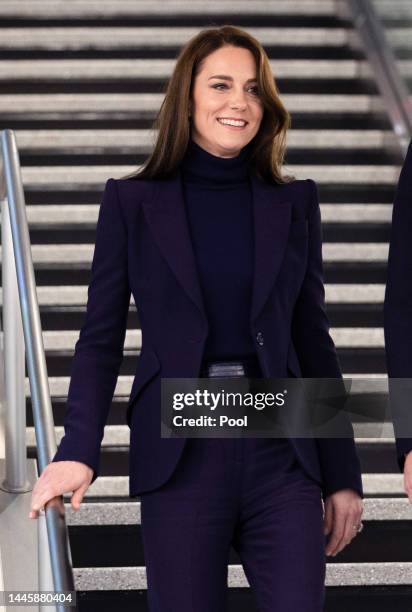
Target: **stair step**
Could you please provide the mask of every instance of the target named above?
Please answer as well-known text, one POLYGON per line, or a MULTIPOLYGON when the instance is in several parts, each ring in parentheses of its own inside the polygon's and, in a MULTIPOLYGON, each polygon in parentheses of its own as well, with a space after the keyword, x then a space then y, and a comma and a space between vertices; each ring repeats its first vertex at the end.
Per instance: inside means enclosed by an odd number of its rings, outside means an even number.
MULTIPOLYGON (((0 44, 0 49, 81 49, 85 48, 104 49, 146 47, 159 49, 172 46, 181 47, 200 30, 196 27, 181 27, 177 24, 172 27, 151 27, 146 25, 142 27, 130 26, 126 27, 106 26, 100 23, 100 27, 85 26, 41 27, 9 27, 3 29, 0 44)), ((329 46, 345 46, 354 40, 352 28, 332 27, 252 27, 246 27, 248 32, 254 36, 264 45, 271 45, 275 40, 277 45, 291 46, 304 45, 309 47, 314 45, 329 46)), ((235 11, 239 10, 237 2, 235 11)))
MULTIPOLYGON (((49 81, 54 80, 60 81, 85 79, 89 82, 104 80, 106 86, 112 81, 127 80, 163 80, 169 78, 175 66, 175 60, 169 59, 136 59, 132 62, 128 59, 96 59, 86 62, 82 59, 60 60, 3 60, 0 64, 0 79, 10 81, 23 80, 28 81, 41 79, 49 81)), ((373 75, 369 63, 363 60, 354 60, 277 59, 271 61, 271 68, 277 79, 312 78, 326 78, 336 80, 348 78, 362 78, 371 79, 373 75)), ((408 60, 402 60, 399 65, 404 76, 412 76, 412 62, 408 60)))
MULTIPOLYGON (((78 204, 64 204, 26 205, 26 212, 30 230, 45 229, 49 231, 54 228, 68 228, 83 231, 87 229, 96 229, 100 204, 78 204)), ((347 227, 369 224, 375 224, 379 227, 386 226, 390 223, 392 215, 392 206, 388 204, 345 204, 321 203, 320 206, 323 225, 327 230, 328 224, 348 225, 347 227)))
MULTIPOLYGON (((90 268, 94 251, 94 244, 33 244, 31 250, 34 264, 45 266, 59 266, 64 267, 81 265, 90 268)), ((367 261, 376 262, 381 261, 386 263, 388 254, 388 244, 383 242, 381 243, 329 243, 325 242, 323 245, 323 257, 325 262, 340 262, 344 261, 359 262, 363 262, 367 261)), ((2 255, 2 249, 0 249, 0 259, 2 255)))
MULTIPOLYGON (((374 5, 379 15, 386 18, 395 19, 400 19, 408 18, 412 17, 412 8, 409 0, 374 0, 374 5)), ((407 24, 407 20, 405 23, 407 24)))
MULTIPOLYGON (((381 480, 385 477, 398 476, 399 468, 397 461, 394 441, 386 439, 356 438, 356 442, 361 464, 363 475, 369 477, 376 475, 376 488, 367 493, 367 486, 364 494, 379 496, 390 494, 404 494, 402 482, 398 483, 400 488, 393 491, 386 488, 392 484, 381 480)), ((129 476, 129 433, 124 425, 106 425, 105 432, 105 437, 100 458, 100 473, 102 477, 114 477, 129 476), (119 445, 124 442, 124 446, 119 445)), ((36 450, 34 446, 28 446, 28 454, 30 458, 36 458, 36 450)), ((62 431, 59 427, 57 436, 59 440, 62 431)), ((125 421, 125 412, 123 411, 121 420, 125 421)), ((116 418, 120 418, 120 414, 116 418)))
MULTIPOLYGON (((399 471, 396 455, 395 447, 393 441, 386 443, 382 440, 376 439, 371 443, 363 439, 356 439, 357 447, 363 474, 396 475, 399 471)), ((100 461, 100 472, 102 476, 127 476, 129 473, 129 436, 127 431, 120 441, 124 441, 128 446, 119 446, 116 442, 111 446, 104 444, 101 454, 100 461)), ((32 445, 28 450, 29 458, 36 458, 36 449, 32 445)), ((378 489, 373 493, 376 495, 384 495, 386 492, 385 488, 378 489)), ((109 431, 106 435, 106 441, 110 438, 118 440, 121 436, 113 436, 109 431)), ((121 426, 106 426, 106 430, 109 427, 123 427, 121 426)))
MULTIPOLYGON (((383 398, 388 392, 388 383, 386 374, 378 373, 357 373, 346 371, 343 378, 351 380, 351 393, 356 394, 366 394, 381 393, 383 398)), ((49 376, 49 384, 50 392, 52 397, 66 397, 69 385, 70 376, 49 376)), ((124 375, 120 374, 117 383, 114 393, 115 397, 121 396, 125 397, 129 395, 133 379, 133 375, 124 375)), ((28 399, 30 396, 30 386, 28 377, 25 378, 25 394, 28 399)), ((136 359, 135 353, 132 359, 136 359)))
POLYGON ((289 0, 254 0, 250 2, 240 3, 234 0, 210 0, 206 6, 202 0, 193 0, 189 3, 183 0, 170 0, 166 3, 159 0, 141 1, 119 0, 114 4, 108 0, 102 0, 98 2, 87 0, 73 0, 69 3, 59 2, 50 3, 44 0, 36 0, 36 10, 34 14, 32 2, 25 0, 8 0, 0 4, 0 17, 28 17, 34 20, 43 17, 71 17, 75 19, 95 17, 104 18, 112 17, 114 18, 151 15, 164 17, 168 15, 174 15, 180 17, 186 14, 214 15, 230 13, 243 14, 252 16, 261 14, 266 17, 271 14, 282 15, 323 15, 334 16, 336 12, 336 6, 334 0, 294 0, 292 5, 289 0))
MULTIPOLYGON (((47 189, 71 189, 75 188, 96 189, 102 189, 108 177, 122 178, 137 171, 141 167, 137 165, 119 165, 69 166, 40 166, 22 167, 23 184, 28 188, 47 189)), ((320 184, 352 184, 393 185, 399 178, 400 168, 396 165, 308 165, 289 164, 284 169, 284 174, 291 174, 300 179, 312 178, 320 184)))
MULTIPOLYGON (((356 441, 360 448, 367 445, 370 446, 373 452, 383 454, 384 450, 395 458, 394 436, 392 423, 387 423, 383 424, 379 423, 354 423, 354 430, 356 441), (376 451, 373 447, 376 446, 376 451)), ((101 447, 125 447, 129 445, 130 437, 130 429, 126 424, 116 425, 106 425, 101 447)), ((36 442, 34 427, 26 427, 26 444, 34 449, 36 442)), ((59 443, 64 433, 63 426, 55 425, 56 442, 59 443)))
MULTIPOLYGON (((362 478, 365 497, 393 497, 398 496, 405 497, 403 485, 403 475, 399 473, 363 473, 362 478)), ((89 488, 85 495, 85 500, 100 499, 112 500, 121 498, 125 499, 129 497, 129 480, 128 476, 110 475, 111 476, 100 475, 89 488)))
MULTIPOLYGON (((152 141, 157 131, 141 129, 91 129, 63 130, 34 129, 30 130, 15 130, 16 139, 20 154, 47 152, 54 152, 59 154, 94 153, 107 154, 112 151, 118 153, 149 154, 153 148, 152 141)), ((380 150, 393 142, 393 133, 387 130, 371 129, 349 129, 344 131, 331 129, 317 130, 291 129, 288 134, 288 149, 295 150, 311 148, 315 150, 351 150, 355 149, 380 150)), ((359 205, 361 212, 364 205, 359 205)))
MULTIPOLYGON (((383 328, 342 328, 331 328, 330 332, 334 341, 335 345, 339 348, 363 347, 368 348, 384 348, 383 328)), ((42 333, 45 352, 50 353, 69 352, 74 354, 74 348, 79 336, 79 330, 60 330, 44 331, 42 333)), ((141 347, 141 330, 131 329, 127 329, 124 346, 124 351, 140 351, 141 347)))
MULTIPOLYGON (((386 370, 385 352, 383 348, 356 347, 358 348, 348 347, 350 348, 338 348, 337 352, 343 373, 349 372, 370 374, 375 372, 383 374, 386 370)), ((67 376, 70 371, 73 354, 72 352, 66 352, 54 353, 50 352, 46 356, 47 365, 49 376, 54 377, 67 376)), ((131 352, 127 352, 124 357, 121 369, 121 374, 132 374, 135 369, 135 354, 131 352)))
MULTIPOLYGON (((325 283, 325 289, 326 303, 331 304, 382 304, 384 298, 385 284, 372 284, 368 283, 364 284, 352 284, 340 283, 342 284, 325 283)), ((76 286, 72 285, 54 285, 50 286, 38 285, 37 288, 38 301, 41 308, 46 306, 53 307, 77 306, 85 310, 87 299, 87 285, 76 286)), ((2 304, 2 290, 0 286, 0 304, 2 304)), ((131 295, 131 304, 134 305, 134 299, 131 295)))
MULTIPOLYGON (((324 244, 350 244, 387 243, 390 238, 390 224, 376 223, 350 223, 343 221, 342 222, 326 223, 323 224, 323 236, 324 244)), ((48 224, 39 223, 35 226, 31 225, 30 230, 31 245, 65 245, 69 242, 79 244, 88 243, 94 245, 95 239, 95 225, 87 227, 87 226, 78 222, 73 224, 69 221, 57 224, 50 220, 48 224)))
MULTIPOLYGON (((15 116, 19 113, 24 113, 26 120, 36 112, 41 114, 38 119, 45 117, 49 119, 52 112, 56 120, 56 113, 65 113, 73 116, 77 113, 83 113, 83 118, 99 119, 104 113, 111 112, 115 118, 121 119, 125 113, 132 113, 131 117, 152 118, 160 106, 164 96, 163 94, 149 93, 69 93, 37 94, 0 94, 0 112, 4 117, 15 116)), ((282 100, 290 113, 296 112, 303 113, 340 113, 356 114, 383 113, 384 109, 380 96, 363 94, 286 94, 282 95, 282 100)))
MULTIPOLYGON (((326 591, 325 610, 336 612, 372 612, 386 612, 390 610, 394 612, 409 612, 412 593, 412 586, 392 586, 327 586, 326 591)), ((78 600, 81 604, 81 611, 93 612, 97 609, 101 612, 110 612, 115 608, 121 608, 122 612, 147 612, 148 607, 146 590, 127 590, 123 591, 115 590, 111 591, 87 590, 78 592, 78 600)), ((251 591, 243 588, 229 588, 227 595, 227 612, 257 612, 256 602, 251 591)))
MULTIPOLYGON (((65 509, 66 523, 70 526, 77 527, 117 525, 121 526, 130 525, 135 526, 141 524, 141 503, 129 497, 129 501, 103 502, 88 500, 82 503, 78 511, 74 511, 69 501, 65 501, 65 509)), ((403 498, 365 498, 362 521, 370 527, 370 522, 375 522, 375 526, 381 522, 405 522, 412 519, 412 507, 407 497, 403 498)), ((68 494, 64 499, 71 499, 68 494)))
MULTIPOLYGON (((100 525, 74 526, 69 524, 69 532, 73 564, 76 569, 84 568, 125 567, 144 566, 145 562, 140 521, 135 517, 134 524, 100 525)), ((385 521, 370 521, 364 520, 364 529, 350 545, 336 557, 328 559, 328 567, 335 568, 349 564, 380 563, 412 563, 412 537, 410 527, 411 515, 407 520, 385 521)), ((241 560, 235 550, 231 549, 229 556, 229 565, 241 567, 241 560)))
MULTIPOLYGON (((27 85, 32 81, 52 81, 63 82, 69 79, 73 82, 85 81, 92 82, 104 82, 107 89, 112 81, 155 81, 169 79, 176 62, 172 59, 153 59, 134 59, 132 63, 129 59, 94 59, 86 62, 82 59, 18 60, 3 60, 0 65, 0 80, 12 83, 23 79, 27 85)), ((358 59, 277 59, 270 62, 273 73, 278 81, 282 79, 288 80, 299 79, 329 79, 335 82, 344 79, 373 79, 373 71, 367 61, 358 59)), ((412 60, 400 58, 397 62, 401 75, 406 78, 412 77, 412 60)))
POLYGON ((395 28, 390 27, 385 29, 385 34, 390 45, 394 49, 412 49, 412 28, 407 26, 404 26, 395 28))
MULTIPOLYGON (((326 578, 326 586, 361 586, 384 585, 412 585, 412 562, 377 562, 375 563, 327 563, 326 578)), ((108 567, 100 568, 94 567, 74 568, 75 585, 78 590, 87 590, 91 587, 103 590, 134 589, 147 589, 146 570, 144 566, 135 567, 108 567)), ((247 588, 249 585, 241 565, 228 565, 228 588, 247 588)))
MULTIPOLYGON (((136 129, 146 132, 152 129, 154 114, 149 112, 136 115, 133 108, 129 112, 116 114, 116 111, 102 113, 97 109, 93 117, 85 113, 76 114, 72 117, 65 114, 32 114, 28 108, 24 113, 14 114, 9 107, 5 114, 9 129, 13 129, 16 133, 21 130, 57 130, 61 131, 74 130, 82 131, 87 130, 107 130, 107 129, 132 131, 136 129)), ((330 109, 326 112, 313 111, 302 108, 302 112, 298 110, 293 111, 293 129, 311 130, 314 134, 321 130, 337 130, 344 134, 346 130, 390 130, 390 122, 383 112, 366 113, 362 111, 358 113, 353 109, 347 111, 330 109)), ((136 142, 136 151, 140 143, 136 142)))
MULTIPOLYGON (((89 165, 96 168, 102 163, 109 164, 114 167, 132 165, 134 169, 144 161, 143 157, 138 155, 134 152, 127 153, 119 152, 108 152, 103 155, 101 151, 89 152, 56 152, 56 155, 50 150, 22 154, 20 159, 23 167, 38 167, 42 166, 58 168, 62 166, 69 166, 76 167, 89 165)), ((396 151, 360 149, 344 150, 334 152, 334 162, 336 166, 343 166, 347 164, 363 166, 376 166, 376 168, 398 164, 399 159, 396 151)), ((326 166, 330 161, 330 151, 319 149, 295 149, 291 148, 286 155, 284 164, 286 173, 293 167, 304 165, 310 154, 312 164, 319 166, 326 166)))

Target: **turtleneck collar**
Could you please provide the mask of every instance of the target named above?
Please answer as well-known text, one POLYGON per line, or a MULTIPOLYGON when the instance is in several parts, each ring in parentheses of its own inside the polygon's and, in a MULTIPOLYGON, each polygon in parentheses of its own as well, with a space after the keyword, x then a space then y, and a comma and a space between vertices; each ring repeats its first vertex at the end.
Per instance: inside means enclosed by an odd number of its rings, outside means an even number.
POLYGON ((211 154, 200 146, 190 138, 185 155, 182 161, 182 173, 185 181, 194 182, 215 186, 228 186, 248 181, 249 175, 249 155, 251 147, 251 142, 242 148, 240 152, 237 156, 230 158, 224 158, 211 154))

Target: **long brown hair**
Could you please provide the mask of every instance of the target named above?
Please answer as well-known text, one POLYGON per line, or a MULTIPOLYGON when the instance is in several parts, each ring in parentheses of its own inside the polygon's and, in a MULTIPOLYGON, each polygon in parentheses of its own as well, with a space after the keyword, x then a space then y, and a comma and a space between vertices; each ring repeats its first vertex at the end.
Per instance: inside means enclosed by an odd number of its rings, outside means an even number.
POLYGON ((220 27, 204 29, 186 43, 178 55, 174 70, 167 86, 166 94, 153 124, 153 129, 158 130, 157 138, 152 152, 143 165, 138 171, 123 178, 140 179, 164 179, 176 172, 185 154, 190 137, 189 107, 195 76, 201 71, 203 60, 214 51, 224 46, 233 46, 248 49, 253 54, 256 64, 258 90, 264 110, 260 127, 250 144, 250 166, 253 172, 262 179, 272 183, 288 183, 296 177, 282 175, 281 169, 286 147, 286 134, 291 122, 290 116, 280 99, 267 54, 261 44, 247 32, 235 26, 225 25, 220 27))

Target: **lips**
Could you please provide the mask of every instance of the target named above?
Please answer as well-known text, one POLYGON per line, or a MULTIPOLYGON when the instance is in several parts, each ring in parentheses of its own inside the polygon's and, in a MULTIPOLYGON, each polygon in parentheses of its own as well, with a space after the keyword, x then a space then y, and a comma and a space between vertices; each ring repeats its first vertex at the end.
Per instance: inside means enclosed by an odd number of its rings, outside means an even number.
POLYGON ((247 121, 240 118, 240 119, 233 118, 229 117, 218 117, 217 120, 223 120, 236 121, 240 121, 244 122, 245 125, 249 124, 248 123, 247 121))
MULTIPOLYGON (((224 125, 226 127, 230 127, 236 129, 241 129, 245 128, 248 124, 248 122, 244 122, 243 125, 239 126, 236 126, 228 124, 220 123, 222 122, 218 120, 220 119, 224 119, 226 118, 217 118, 217 122, 218 121, 220 125, 224 125)), ((243 122, 245 120, 240 120, 232 119, 234 121, 241 121, 243 122)), ((230 119, 226 119, 228 120, 230 120, 230 119)))

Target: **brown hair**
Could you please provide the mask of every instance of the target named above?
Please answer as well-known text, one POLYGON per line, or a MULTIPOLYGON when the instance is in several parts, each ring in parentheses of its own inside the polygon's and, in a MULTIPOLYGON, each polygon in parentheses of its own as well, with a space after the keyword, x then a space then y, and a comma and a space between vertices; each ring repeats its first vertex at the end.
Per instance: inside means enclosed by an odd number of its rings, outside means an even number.
POLYGON ((159 179, 166 178, 176 172, 185 154, 190 136, 189 106, 195 77, 201 70, 203 60, 214 51, 225 46, 233 46, 248 49, 253 54, 256 64, 258 89, 264 110, 259 130, 250 143, 250 163, 252 171, 262 179, 272 183, 282 183, 291 182, 295 177, 282 175, 281 171, 286 145, 286 133, 291 124, 290 116, 280 99, 277 87, 275 83, 267 54, 261 44, 247 32, 235 26, 226 25, 202 30, 183 47, 178 56, 174 70, 167 86, 166 94, 153 124, 153 128, 158 130, 157 138, 152 152, 142 167, 136 172, 123 178, 140 179, 159 179))

